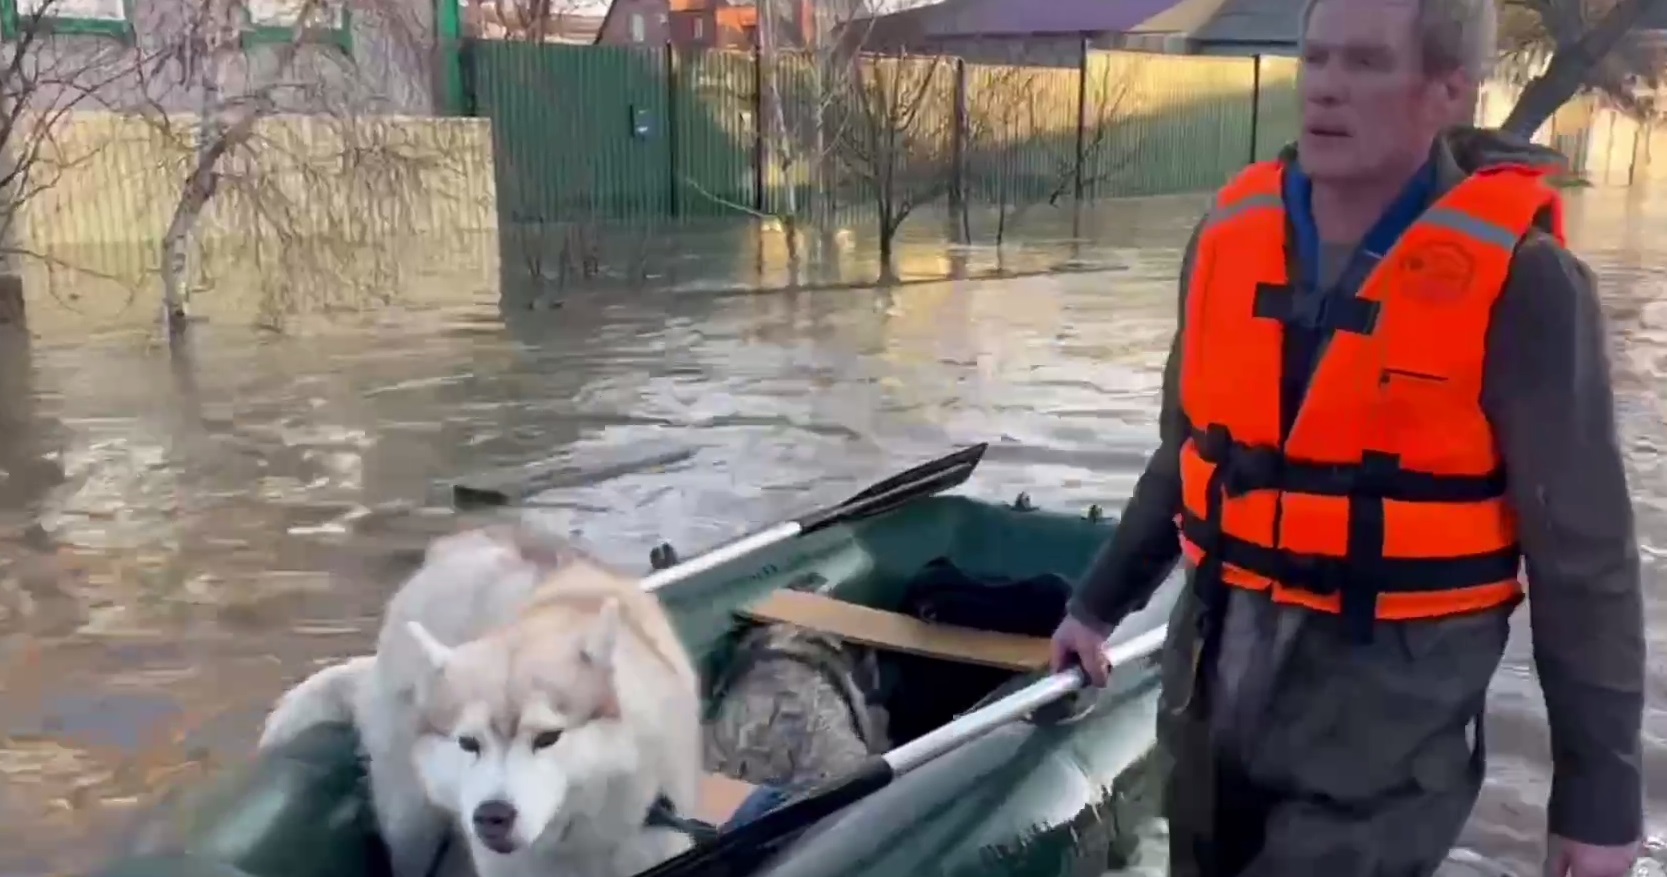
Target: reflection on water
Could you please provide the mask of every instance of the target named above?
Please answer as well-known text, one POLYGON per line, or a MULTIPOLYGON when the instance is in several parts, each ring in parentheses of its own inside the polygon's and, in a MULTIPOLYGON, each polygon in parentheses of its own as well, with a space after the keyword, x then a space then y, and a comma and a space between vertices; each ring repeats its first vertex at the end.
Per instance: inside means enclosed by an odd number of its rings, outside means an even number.
MULTIPOLYGON (((1043 506, 1117 505, 1153 444, 1156 394, 1172 320, 1177 251, 1200 202, 1194 197, 1115 206, 1098 216, 1099 242, 1085 255, 1119 270, 1008 280, 965 280, 894 288, 720 296, 689 294, 577 296, 556 312, 502 314, 470 292, 449 305, 343 325, 305 338, 260 335, 212 322, 196 338, 185 363, 171 363, 140 341, 50 331, 30 345, 0 343, 0 775, 0 875, 70 870, 92 864, 156 790, 243 755, 263 710, 283 687, 324 661, 370 648, 382 600, 429 536, 454 525, 435 484, 458 475, 547 457, 605 464, 681 449, 675 460, 545 496, 546 512, 613 561, 645 567, 649 546, 668 540, 685 553, 854 489, 888 471, 971 441, 993 443, 970 492, 1004 500, 1026 490, 1043 506)), ((1618 193, 1580 195, 1570 218, 1577 245, 1603 276, 1618 341, 1615 365, 1652 596, 1667 538, 1667 428, 1667 245, 1641 231, 1667 219, 1667 204, 1618 193)), ((1493 695, 1492 777, 1464 842, 1518 870, 1530 872, 1546 786, 1546 739, 1524 631, 1513 643, 1493 695)), ((1664 750, 1652 741, 1647 761, 1652 781, 1662 771, 1664 750)), ((1667 731, 1658 703, 1646 722, 1654 742, 1667 731)))

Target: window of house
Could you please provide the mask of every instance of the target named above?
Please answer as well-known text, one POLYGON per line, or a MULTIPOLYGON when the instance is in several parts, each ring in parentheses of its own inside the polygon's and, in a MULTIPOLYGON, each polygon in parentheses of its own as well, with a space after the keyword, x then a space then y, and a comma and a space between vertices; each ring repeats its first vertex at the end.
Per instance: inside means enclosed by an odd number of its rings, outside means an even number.
POLYGON ((268 42, 289 42, 295 38, 294 30, 298 25, 321 33, 344 48, 348 48, 350 21, 345 0, 245 0, 244 5, 250 27, 249 35, 257 41, 268 42))
POLYGON ((22 28, 37 15, 56 33, 92 33, 126 37, 131 36, 131 22, 132 12, 129 0, 0 0, 0 33, 11 38, 20 34, 22 28))
POLYGON ((697 17, 693 19, 693 36, 695 40, 700 40, 704 39, 704 19, 697 17))
POLYGON ((630 17, 630 35, 632 41, 640 43, 644 41, 646 37, 645 32, 645 24, 642 14, 638 12, 633 12, 630 17))

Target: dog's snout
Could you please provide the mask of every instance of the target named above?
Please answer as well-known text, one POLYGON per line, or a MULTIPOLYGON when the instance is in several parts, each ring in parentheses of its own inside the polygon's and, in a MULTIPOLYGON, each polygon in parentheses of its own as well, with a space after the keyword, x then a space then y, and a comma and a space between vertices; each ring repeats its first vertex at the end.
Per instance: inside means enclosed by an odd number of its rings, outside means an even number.
POLYGON ((490 842, 507 840, 512 829, 517 814, 515 808, 506 801, 492 800, 480 804, 475 810, 472 816, 472 822, 477 835, 484 841, 490 842))

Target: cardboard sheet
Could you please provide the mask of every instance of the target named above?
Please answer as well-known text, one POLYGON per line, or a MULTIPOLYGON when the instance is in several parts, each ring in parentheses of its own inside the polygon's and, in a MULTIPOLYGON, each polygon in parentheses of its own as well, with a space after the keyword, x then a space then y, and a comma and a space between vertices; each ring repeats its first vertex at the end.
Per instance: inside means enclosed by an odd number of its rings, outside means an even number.
POLYGON ((691 816, 713 825, 721 825, 735 812, 756 787, 748 783, 719 774, 711 773, 703 775, 697 809, 691 816))
POLYGON ((1023 672, 1044 668, 1049 659, 1049 643, 1047 639, 930 623, 899 613, 882 610, 803 591, 778 590, 763 599, 741 609, 738 615, 764 623, 786 623, 839 636, 845 640, 883 649, 1023 672))

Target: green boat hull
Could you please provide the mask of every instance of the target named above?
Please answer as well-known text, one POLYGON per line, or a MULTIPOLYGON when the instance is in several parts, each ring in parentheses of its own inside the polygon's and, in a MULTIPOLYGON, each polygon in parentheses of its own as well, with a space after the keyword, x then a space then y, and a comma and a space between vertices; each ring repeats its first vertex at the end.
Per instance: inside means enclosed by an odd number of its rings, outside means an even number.
MULTIPOLYGON (((820 877, 1097 875, 1119 864, 1132 848, 1136 826, 1156 815, 1154 724, 1158 691, 1156 666, 1146 662, 1122 669, 1106 689, 1082 696, 1071 708, 997 730, 907 775, 883 790, 823 820, 755 872, 762 877, 820 877)), ((737 629, 736 610, 782 587, 805 585, 807 576, 837 598, 885 609, 899 604, 903 587, 927 562, 942 556, 976 577, 1027 577, 1052 573, 1076 580, 1116 521, 997 505, 959 497, 936 497, 915 502, 877 518, 812 534, 667 588, 659 593, 709 680, 722 668, 737 629)), ((156 817, 129 856, 100 871, 100 877, 386 877, 385 855, 377 837, 351 727, 323 726, 197 790, 156 817)), ((1173 575, 1151 602, 1117 631, 1120 639, 1163 623, 1181 585, 1173 575)))

